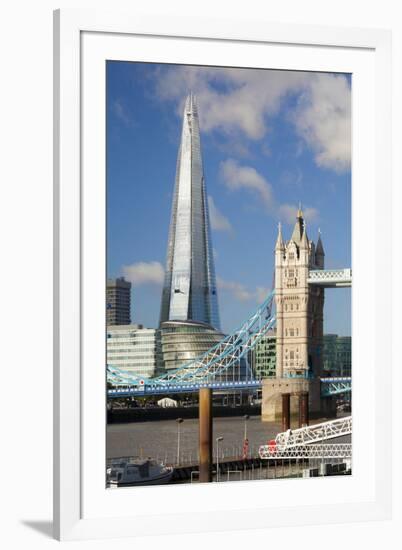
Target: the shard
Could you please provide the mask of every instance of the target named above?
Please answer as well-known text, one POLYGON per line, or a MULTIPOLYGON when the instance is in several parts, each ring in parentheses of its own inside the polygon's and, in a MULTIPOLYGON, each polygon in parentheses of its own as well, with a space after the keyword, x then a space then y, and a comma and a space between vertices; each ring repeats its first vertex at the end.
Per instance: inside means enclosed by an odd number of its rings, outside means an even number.
POLYGON ((220 330, 220 325, 213 254, 207 198, 202 160, 200 138, 198 113, 195 96, 191 93, 187 98, 184 109, 181 139, 178 156, 167 252, 167 260, 161 308, 160 323, 170 320, 190 320, 206 323, 220 330))

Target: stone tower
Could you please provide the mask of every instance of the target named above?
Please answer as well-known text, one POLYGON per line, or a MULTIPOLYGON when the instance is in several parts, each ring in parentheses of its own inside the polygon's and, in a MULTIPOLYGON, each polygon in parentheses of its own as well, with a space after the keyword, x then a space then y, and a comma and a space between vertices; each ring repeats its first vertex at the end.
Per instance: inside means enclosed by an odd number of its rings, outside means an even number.
POLYGON ((280 224, 275 249, 275 292, 277 319, 277 334, 276 345, 277 361, 276 374, 277 378, 314 376, 320 376, 322 368, 322 353, 324 290, 317 286, 308 284, 309 269, 323 269, 325 256, 320 234, 316 245, 307 236, 306 226, 302 211, 299 206, 295 225, 290 241, 284 242, 280 224))

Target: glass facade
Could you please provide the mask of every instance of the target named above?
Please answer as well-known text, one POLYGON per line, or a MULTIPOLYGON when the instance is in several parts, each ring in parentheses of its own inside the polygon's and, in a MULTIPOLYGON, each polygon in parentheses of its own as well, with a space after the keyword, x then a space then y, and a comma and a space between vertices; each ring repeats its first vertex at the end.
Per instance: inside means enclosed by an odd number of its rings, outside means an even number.
POLYGON ((168 242, 166 271, 161 306, 160 323, 171 320, 192 320, 206 323, 219 330, 220 324, 214 265, 211 240, 209 216, 202 161, 198 114, 195 98, 191 93, 186 101, 183 117, 181 140, 177 162, 175 186, 168 242))
MULTIPOLYGON (((167 371, 188 365, 188 369, 191 370, 191 363, 202 356, 223 339, 225 335, 210 325, 203 323, 192 321, 168 321, 161 324, 161 339, 162 355, 164 367, 167 371)), ((215 375, 214 380, 217 382, 222 381, 229 382, 247 379, 251 377, 250 366, 247 359, 244 356, 240 361, 236 361, 234 365, 228 368, 221 375, 215 375)), ((214 393, 218 395, 219 391, 214 393)))
POLYGON ((128 371, 133 374, 145 378, 152 377, 159 374, 161 362, 160 334, 158 330, 154 329, 143 328, 142 325, 125 325, 121 326, 107 326, 107 361, 108 365, 124 370, 128 371))
POLYGON ((264 335, 251 352, 251 364, 255 378, 260 379, 276 376, 276 335, 274 331, 270 331, 264 335))
MULTIPOLYGON (((335 334, 327 334, 323 336, 323 349, 322 347, 324 376, 351 376, 352 350, 352 339, 348 336, 339 336, 335 334)), ((255 347, 250 354, 250 361, 255 377, 259 379, 276 376, 276 335, 275 331, 269 331, 255 347)))
POLYGON ((323 368, 326 376, 351 376, 352 350, 352 339, 348 336, 339 336, 335 334, 326 334, 323 338, 323 368))
POLYGON ((166 370, 178 368, 196 359, 222 340, 224 336, 221 332, 217 331, 211 326, 204 323, 199 323, 191 321, 168 321, 161 324, 161 341, 163 361, 166 370))

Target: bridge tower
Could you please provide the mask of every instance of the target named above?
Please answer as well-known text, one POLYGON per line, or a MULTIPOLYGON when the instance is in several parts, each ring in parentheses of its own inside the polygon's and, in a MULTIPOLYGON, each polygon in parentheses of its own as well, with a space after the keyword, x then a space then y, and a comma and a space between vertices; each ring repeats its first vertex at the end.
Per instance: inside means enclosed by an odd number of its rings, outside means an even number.
POLYGON ((290 416, 299 414, 299 423, 306 415, 306 408, 314 414, 321 409, 319 376, 322 370, 322 351, 324 292, 323 287, 308 284, 309 270, 324 269, 325 254, 320 234, 316 244, 308 238, 303 212, 299 206, 294 228, 290 240, 284 241, 280 223, 275 249, 275 291, 277 328, 276 337, 276 379, 267 379, 263 381, 262 403, 262 420, 269 421, 277 420, 282 414, 282 420, 289 428, 290 416), (296 395, 296 399, 289 398, 296 395))
POLYGON ((275 249, 275 287, 277 322, 276 352, 277 356, 277 378, 292 377, 320 376, 322 369, 322 354, 324 289, 317 286, 308 284, 309 269, 323 269, 325 255, 320 234, 316 244, 308 238, 305 222, 301 208, 299 208, 291 239, 284 243, 280 224, 275 249))

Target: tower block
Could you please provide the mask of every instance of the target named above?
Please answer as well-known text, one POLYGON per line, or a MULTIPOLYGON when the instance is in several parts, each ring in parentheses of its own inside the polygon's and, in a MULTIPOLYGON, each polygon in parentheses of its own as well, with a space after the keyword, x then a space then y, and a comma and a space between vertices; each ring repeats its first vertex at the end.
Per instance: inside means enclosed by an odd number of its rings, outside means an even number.
MULTIPOLYGON (((280 225, 279 225, 275 251, 275 292, 277 325, 276 342, 276 379, 264 380, 263 387, 262 419, 271 421, 277 419, 280 414, 281 393, 290 393, 299 397, 304 391, 309 393, 309 410, 316 414, 320 408, 320 385, 319 378, 322 372, 323 315, 324 299, 324 289, 308 284, 309 269, 323 269, 325 256, 320 234, 316 244, 308 238, 303 212, 299 206, 293 232, 289 241, 284 242, 280 225)), ((298 403, 291 403, 291 413, 297 411, 298 403)))

